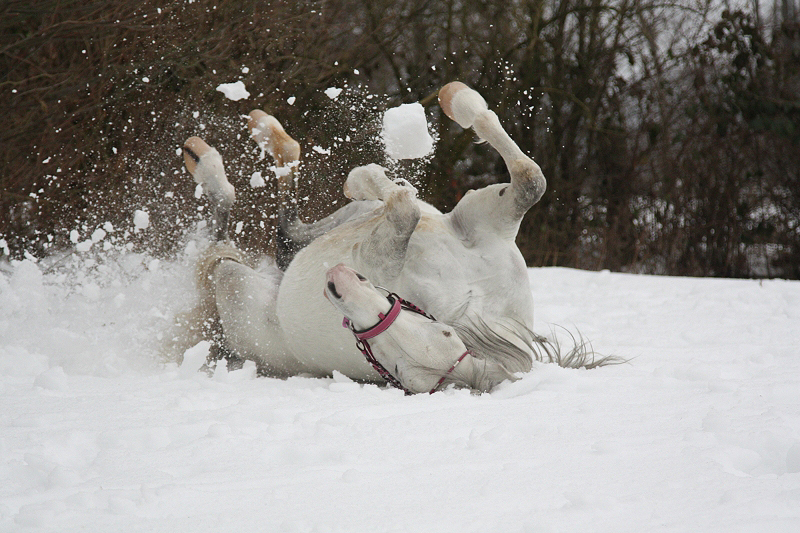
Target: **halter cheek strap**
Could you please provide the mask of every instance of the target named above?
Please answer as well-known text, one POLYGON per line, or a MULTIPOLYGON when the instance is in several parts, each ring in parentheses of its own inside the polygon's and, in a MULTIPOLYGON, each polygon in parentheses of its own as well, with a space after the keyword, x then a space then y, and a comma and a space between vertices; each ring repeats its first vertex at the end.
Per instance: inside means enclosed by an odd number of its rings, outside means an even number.
MULTIPOLYGON (((435 321, 435 318, 413 304, 390 292, 388 298, 391 303, 391 309, 385 314, 379 313, 379 322, 366 330, 356 331, 351 320, 344 316, 342 325, 353 333, 356 339, 356 346, 366 359, 388 384, 404 391, 407 396, 413 394, 376 359, 367 341, 386 331, 394 322, 403 309, 414 312, 435 321)), ((471 352, 467 350, 462 354, 439 380, 429 392, 430 395, 436 392, 445 380, 453 371, 471 352)))

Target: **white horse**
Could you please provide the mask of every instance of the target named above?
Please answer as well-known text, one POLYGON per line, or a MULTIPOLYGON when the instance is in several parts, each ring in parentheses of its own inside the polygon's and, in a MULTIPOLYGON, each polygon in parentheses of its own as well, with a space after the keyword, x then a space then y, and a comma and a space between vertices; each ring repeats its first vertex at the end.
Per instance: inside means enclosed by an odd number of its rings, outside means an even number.
POLYGON ((253 269, 227 239, 229 212, 236 194, 226 177, 219 153, 195 136, 184 145, 185 164, 211 202, 213 233, 218 242, 207 251, 197 265, 201 304, 182 325, 192 342, 205 335, 217 341, 218 356, 255 360, 262 375, 284 376, 302 373, 326 377, 336 370, 356 380, 379 382, 384 379, 411 392, 432 392, 449 384, 484 391, 531 370, 533 360, 550 359, 567 366, 595 366, 609 361, 591 359, 582 344, 564 359, 543 339, 533 333, 533 304, 525 262, 514 241, 523 216, 543 195, 547 183, 538 165, 521 151, 477 92, 456 81, 440 89, 439 102, 446 115, 465 128, 471 128, 502 155, 512 180, 467 193, 450 213, 444 214, 417 198, 413 188, 391 181, 378 164, 351 170, 343 191, 353 201, 326 218, 308 225, 298 220, 294 196, 301 149, 275 118, 259 110, 251 112, 249 125, 253 139, 275 159, 279 177, 280 207, 276 265, 253 269), (376 286, 386 287, 392 294, 383 294, 376 286), (347 318, 348 328, 342 328, 342 314, 347 318), (399 299, 413 304, 399 306, 399 299))

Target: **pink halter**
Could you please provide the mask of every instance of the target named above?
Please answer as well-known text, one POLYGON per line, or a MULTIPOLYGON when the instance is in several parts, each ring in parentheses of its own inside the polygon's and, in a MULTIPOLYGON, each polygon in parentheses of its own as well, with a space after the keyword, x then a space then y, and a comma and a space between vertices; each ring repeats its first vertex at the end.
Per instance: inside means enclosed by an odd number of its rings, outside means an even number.
MULTIPOLYGON (((356 339, 356 347, 360 350, 367 360, 385 381, 396 388, 403 390, 408 395, 413 394, 376 359, 367 340, 373 338, 387 330, 397 318, 402 310, 412 311, 435 321, 434 317, 413 304, 401 298, 396 293, 389 293, 388 298, 392 305, 387 314, 379 313, 379 320, 377 324, 363 331, 356 331, 350 319, 346 317, 343 318, 342 326, 351 330, 356 339)), ((468 350, 461 355, 439 380, 429 392, 429 394, 435 393, 448 376, 465 357, 472 353, 468 350)))

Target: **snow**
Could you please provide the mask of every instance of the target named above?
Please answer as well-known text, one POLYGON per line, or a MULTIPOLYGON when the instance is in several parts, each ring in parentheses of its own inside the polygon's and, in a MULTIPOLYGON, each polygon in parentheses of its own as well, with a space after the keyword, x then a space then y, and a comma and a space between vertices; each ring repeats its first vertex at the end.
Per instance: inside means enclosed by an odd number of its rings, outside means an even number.
POLYGON ((252 188, 257 188, 266 186, 266 183, 260 171, 256 171, 251 175, 250 184, 252 188))
POLYGON ((424 157, 430 154, 433 150, 434 141, 428 132, 428 127, 424 109, 422 105, 418 103, 404 104, 397 107, 388 109, 385 113, 383 118, 382 137, 387 155, 395 160, 406 159, 415 159, 424 157))
POLYGON ((146 229, 148 228, 150 223, 149 219, 149 215, 148 211, 136 209, 134 213, 134 220, 133 218, 134 226, 136 231, 146 229))
POLYGON ((237 82, 221 84, 216 88, 217 91, 222 92, 225 97, 232 101, 236 101, 249 98, 250 94, 246 89, 245 84, 241 81, 235 81, 237 82))
POLYGON ((202 244, 191 240, 183 257, 168 261, 120 250, 104 254, 76 254, 54 261, 0 263, 0 502, 0 531, 252 532, 465 531, 727 532, 736 531, 795 532, 800 524, 800 282, 653 277, 551 268, 530 268, 538 332, 550 335, 549 323, 580 331, 599 352, 630 358, 629 364, 590 370, 570 370, 543 363, 518 381, 481 396, 453 390, 405 398, 399 391, 355 383, 339 374, 327 380, 297 377, 286 380, 256 378, 253 364, 209 378, 196 370, 209 348, 204 342, 186 352, 187 365, 179 366, 160 355, 174 316, 193 304, 193 258, 202 244))
POLYGON ((329 98, 334 101, 340 95, 343 90, 342 88, 330 87, 326 89, 325 88, 324 94, 329 98))

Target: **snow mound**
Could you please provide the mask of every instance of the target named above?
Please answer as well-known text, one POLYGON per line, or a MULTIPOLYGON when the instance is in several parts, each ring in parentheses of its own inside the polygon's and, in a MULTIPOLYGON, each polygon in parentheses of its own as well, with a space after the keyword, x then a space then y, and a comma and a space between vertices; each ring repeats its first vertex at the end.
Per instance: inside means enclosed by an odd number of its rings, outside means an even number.
POLYGON ((417 102, 410 104, 404 104, 386 111, 383 118, 382 138, 384 142, 387 155, 395 160, 406 159, 417 159, 427 156, 433 151, 434 141, 428 131, 428 126, 423 106, 417 102))
MULTIPOLYGON (((459 389, 407 397, 399 390, 358 383, 335 371, 330 378, 259 379, 252 361, 237 371, 219 363, 213 378, 198 370, 210 348, 205 340, 180 353, 167 350, 176 319, 197 302, 193 267, 205 240, 193 236, 179 257, 163 260, 130 251, 120 240, 114 249, 64 257, 0 262, 0 532, 122 531, 148 533, 292 531, 302 532, 403 531, 466 532, 595 531, 599 533, 800 531, 800 419, 798 415, 800 282, 653 277, 547 267, 527 270, 537 305, 536 331, 548 334, 548 324, 575 325, 600 352, 631 358, 630 364, 585 371, 539 363, 519 380, 480 396, 459 389)), ((104 243, 118 239, 122 231, 104 223, 104 243)))

